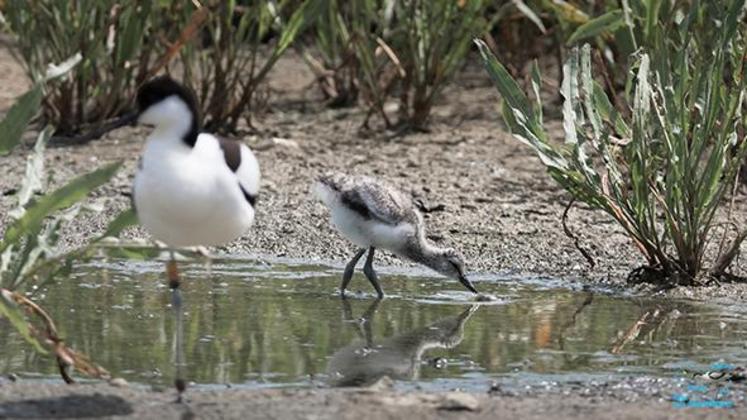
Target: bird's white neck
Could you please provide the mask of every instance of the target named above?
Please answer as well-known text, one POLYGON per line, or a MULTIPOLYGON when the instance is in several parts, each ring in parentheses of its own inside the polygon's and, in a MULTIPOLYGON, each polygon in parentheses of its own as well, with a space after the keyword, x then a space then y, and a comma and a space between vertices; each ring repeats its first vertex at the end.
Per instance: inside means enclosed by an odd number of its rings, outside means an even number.
POLYGON ((189 145, 184 141, 184 137, 189 133, 191 126, 191 117, 187 117, 187 118, 165 122, 157 125, 152 133, 149 137, 148 142, 159 142, 166 143, 173 147, 177 145, 182 145, 189 148, 189 145))
POLYGON ((165 126, 161 125, 156 127, 146 141, 143 157, 143 163, 145 167, 149 167, 154 163, 161 165, 174 161, 181 156, 188 156, 194 149, 182 140, 184 135, 190 128, 175 126, 165 126))
POLYGON ((198 126, 194 120, 196 117, 194 113, 184 101, 175 94, 152 106, 140 115, 138 122, 156 127, 149 137, 149 143, 161 142, 164 143, 164 147, 175 147, 178 143, 182 143, 188 146, 192 146, 196 138, 198 126))

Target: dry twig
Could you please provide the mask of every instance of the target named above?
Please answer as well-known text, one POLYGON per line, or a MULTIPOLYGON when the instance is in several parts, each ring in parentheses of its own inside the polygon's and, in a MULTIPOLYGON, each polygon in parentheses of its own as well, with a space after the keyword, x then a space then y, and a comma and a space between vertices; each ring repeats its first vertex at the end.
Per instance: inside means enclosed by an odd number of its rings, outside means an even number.
POLYGON ((59 335, 53 320, 45 310, 31 300, 16 292, 6 289, 0 289, 0 293, 7 301, 12 302, 24 309, 28 315, 32 315, 42 321, 43 329, 37 328, 30 320, 27 324, 30 333, 40 344, 56 356, 60 373, 66 383, 70 384, 75 382, 68 372, 69 366, 88 376, 96 378, 109 379, 110 375, 108 371, 92 362, 88 356, 74 350, 67 346, 59 335))
POLYGON ((572 198, 567 205, 563 213, 562 220, 562 225, 564 232, 574 243, 574 247, 582 254, 589 264, 592 269, 595 265, 595 262, 593 258, 588 251, 587 251, 581 246, 579 238, 571 231, 567 224, 568 213, 573 204, 575 203, 576 199, 572 198))

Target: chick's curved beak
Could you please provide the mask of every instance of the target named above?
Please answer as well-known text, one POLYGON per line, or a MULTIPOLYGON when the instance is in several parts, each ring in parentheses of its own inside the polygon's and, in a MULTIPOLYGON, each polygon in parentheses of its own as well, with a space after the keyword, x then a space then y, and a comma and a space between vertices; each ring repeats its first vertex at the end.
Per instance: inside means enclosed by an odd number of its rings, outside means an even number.
POLYGON ((461 284, 463 284, 467 289, 476 294, 480 294, 479 293, 476 289, 471 281, 462 273, 460 273, 458 278, 461 284))

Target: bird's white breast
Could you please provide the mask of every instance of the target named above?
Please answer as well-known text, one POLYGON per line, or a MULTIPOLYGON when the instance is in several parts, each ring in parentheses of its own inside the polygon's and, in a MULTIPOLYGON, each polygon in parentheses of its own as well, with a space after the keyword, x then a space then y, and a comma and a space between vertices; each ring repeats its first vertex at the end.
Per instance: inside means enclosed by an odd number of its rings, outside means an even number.
POLYGON ((147 142, 141 166, 135 177, 134 193, 136 209, 140 222, 155 238, 173 246, 215 245, 231 241, 245 232, 253 222, 254 210, 246 201, 240 189, 238 179, 226 164, 217 139, 208 134, 200 134, 194 147, 190 148, 182 143, 180 139, 159 138, 155 132, 147 142))

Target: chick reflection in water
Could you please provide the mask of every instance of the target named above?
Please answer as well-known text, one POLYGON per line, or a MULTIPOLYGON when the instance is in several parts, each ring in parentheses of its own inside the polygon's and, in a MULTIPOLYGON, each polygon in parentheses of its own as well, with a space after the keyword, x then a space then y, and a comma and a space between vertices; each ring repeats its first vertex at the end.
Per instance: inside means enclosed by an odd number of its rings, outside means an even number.
POLYGON ((457 316, 444 318, 424 327, 412 330, 378 342, 374 340, 372 332, 373 317, 379 305, 379 301, 374 302, 366 311, 357 322, 353 319, 350 304, 347 300, 342 300, 345 320, 357 323, 361 340, 339 350, 331 358, 327 369, 331 386, 364 386, 372 384, 386 376, 395 380, 418 380, 422 358, 426 351, 433 349, 451 349, 460 344, 464 337, 464 326, 480 306, 475 304, 457 316))

